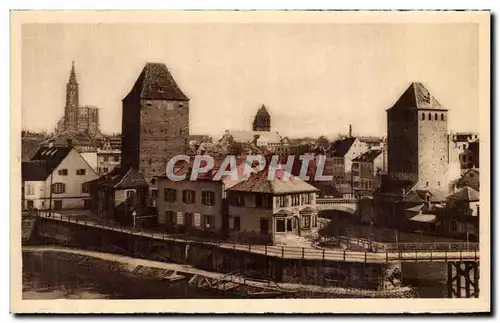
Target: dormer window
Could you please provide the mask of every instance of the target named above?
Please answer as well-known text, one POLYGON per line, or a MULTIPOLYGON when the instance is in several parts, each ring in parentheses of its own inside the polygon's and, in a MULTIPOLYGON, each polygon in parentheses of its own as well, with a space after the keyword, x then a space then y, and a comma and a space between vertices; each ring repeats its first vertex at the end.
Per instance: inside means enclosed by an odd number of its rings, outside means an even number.
POLYGON ((164 91, 163 88, 158 88, 158 92, 161 93, 165 92, 164 91))

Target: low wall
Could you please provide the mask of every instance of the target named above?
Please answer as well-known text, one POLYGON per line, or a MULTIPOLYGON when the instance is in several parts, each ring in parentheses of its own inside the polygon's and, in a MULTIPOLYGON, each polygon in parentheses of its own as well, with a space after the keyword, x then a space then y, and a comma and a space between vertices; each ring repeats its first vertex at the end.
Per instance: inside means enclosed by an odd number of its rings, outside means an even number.
POLYGON ((193 242, 160 240, 149 237, 133 235, 122 232, 80 225, 75 223, 62 222, 51 219, 37 218, 36 237, 39 243, 54 243, 77 248, 116 253, 140 258, 186 264, 202 269, 224 273, 239 271, 255 270, 268 276, 276 282, 312 284, 320 285, 377 290, 383 290, 401 287, 401 263, 391 262, 382 264, 378 263, 367 263, 325 260, 289 259, 250 253, 239 250, 224 249, 213 245, 193 242))

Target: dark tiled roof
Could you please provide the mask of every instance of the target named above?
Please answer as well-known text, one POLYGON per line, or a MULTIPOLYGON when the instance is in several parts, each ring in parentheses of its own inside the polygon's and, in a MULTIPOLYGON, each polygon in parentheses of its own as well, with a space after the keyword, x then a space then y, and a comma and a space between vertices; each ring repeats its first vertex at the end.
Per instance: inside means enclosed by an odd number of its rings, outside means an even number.
POLYGON ((374 149, 364 153, 353 159, 353 161, 362 162, 373 162, 382 152, 382 151, 378 149, 374 149))
POLYGON ((161 63, 147 63, 143 69, 127 97, 132 96, 138 96, 142 99, 153 99, 187 101, 189 100, 185 94, 180 89, 165 64, 161 63))
POLYGON ((353 144, 356 139, 355 137, 348 137, 348 138, 337 140, 332 144, 331 148, 333 157, 344 157, 347 153, 353 144))
POLYGON ((470 202, 479 201, 479 192, 476 190, 470 187, 464 187, 448 197, 448 199, 456 201, 461 201, 470 202))
POLYGON ((22 181, 44 181, 50 175, 46 161, 23 161, 22 164, 22 181))
POLYGON ((260 109, 258 111, 256 115, 259 116, 270 117, 270 115, 265 106, 266 105, 262 105, 260 109))
POLYGON ((72 149, 71 147, 41 147, 34 155, 31 160, 27 162, 23 162, 22 169, 22 176, 23 180, 33 181, 37 181, 44 180, 53 172, 66 157, 72 149))
POLYGON ((95 180, 86 183, 89 184, 104 187, 120 189, 134 188, 139 187, 147 187, 148 185, 144 178, 138 171, 133 168, 131 168, 126 171, 122 171, 122 169, 116 166, 110 173, 106 174, 95 180))
POLYGON ((360 142, 369 143, 379 143, 383 142, 383 138, 371 136, 365 136, 363 137, 358 137, 358 138, 360 142))
POLYGON ((407 89, 400 97, 397 101, 392 108, 413 108, 422 109, 443 110, 447 110, 440 105, 440 104, 420 82, 413 82, 407 89))

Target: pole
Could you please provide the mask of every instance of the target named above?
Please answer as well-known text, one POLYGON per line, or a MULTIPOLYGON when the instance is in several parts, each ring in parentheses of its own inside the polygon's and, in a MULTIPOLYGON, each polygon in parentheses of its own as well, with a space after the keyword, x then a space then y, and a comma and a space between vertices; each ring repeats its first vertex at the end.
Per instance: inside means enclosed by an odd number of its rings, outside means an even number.
POLYGON ((467 241, 466 239, 467 242, 466 243, 466 250, 469 251, 469 233, 467 230, 466 237, 467 241))
MULTIPOLYGON (((49 217, 52 217, 52 192, 53 176, 53 172, 52 170, 50 178, 49 195, 49 217)), ((49 167, 47 162, 47 167, 49 167)))

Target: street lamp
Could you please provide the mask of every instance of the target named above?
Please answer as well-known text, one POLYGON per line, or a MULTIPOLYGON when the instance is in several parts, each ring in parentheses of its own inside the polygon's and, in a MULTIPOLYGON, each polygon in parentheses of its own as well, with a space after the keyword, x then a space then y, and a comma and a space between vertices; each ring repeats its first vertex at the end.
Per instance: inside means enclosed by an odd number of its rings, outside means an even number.
POLYGON ((136 211, 135 209, 132 213, 133 219, 133 227, 135 231, 136 225, 136 211))

